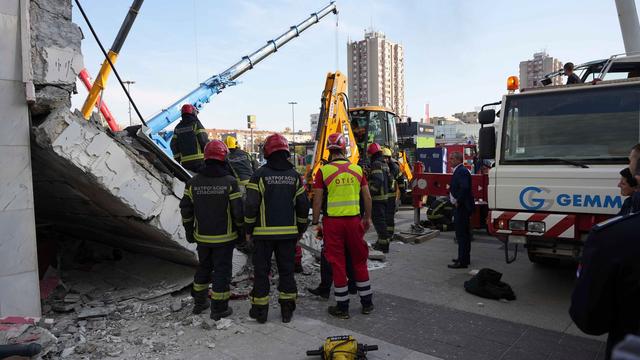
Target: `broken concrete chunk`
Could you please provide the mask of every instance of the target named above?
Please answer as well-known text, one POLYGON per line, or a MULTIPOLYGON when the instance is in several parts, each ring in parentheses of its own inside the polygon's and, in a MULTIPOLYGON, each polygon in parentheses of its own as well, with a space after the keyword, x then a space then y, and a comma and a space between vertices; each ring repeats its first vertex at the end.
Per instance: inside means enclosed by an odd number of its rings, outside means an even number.
POLYGON ((219 330, 225 330, 229 328, 233 325, 233 321, 229 319, 225 318, 219 319, 221 320, 216 321, 216 329, 219 330))
POLYGON ((66 303, 75 303, 80 301, 81 299, 80 294, 74 294, 70 293, 65 296, 63 301, 66 303))
POLYGON ((171 309, 171 311, 176 312, 180 311, 182 308, 182 303, 181 299, 175 299, 172 303, 170 307, 171 309))
POLYGON ((70 312, 74 310, 75 304, 55 303, 53 303, 52 306, 53 311, 61 313, 65 313, 70 312))
POLYGON ((377 250, 371 250, 370 249, 368 258, 371 260, 375 260, 384 261, 386 258, 385 254, 381 251, 377 250))
POLYGON ((88 308, 82 308, 80 312, 78 313, 77 318, 79 319, 83 319, 97 317, 101 317, 106 316, 115 311, 115 307, 109 306, 104 306, 106 307, 88 308))

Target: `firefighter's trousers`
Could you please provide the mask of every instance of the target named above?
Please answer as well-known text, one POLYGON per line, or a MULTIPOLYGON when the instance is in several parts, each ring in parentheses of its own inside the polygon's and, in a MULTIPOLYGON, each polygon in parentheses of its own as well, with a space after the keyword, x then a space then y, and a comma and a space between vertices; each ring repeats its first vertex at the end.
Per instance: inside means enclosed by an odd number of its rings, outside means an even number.
POLYGON ((296 239, 291 239, 267 240, 258 238, 254 240, 255 251, 253 255, 254 275, 254 286, 251 296, 251 303, 254 305, 264 306, 269 304, 269 293, 270 289, 269 274, 271 267, 271 262, 272 254, 275 253, 276 262, 278 270, 279 280, 278 291, 279 289, 279 302, 288 301, 295 301, 297 297, 297 289, 294 276, 296 239))
POLYGON ((198 244, 197 249, 199 261, 194 278, 193 289, 195 293, 200 293, 207 290, 210 282, 212 285, 212 300, 228 301, 230 295, 229 286, 232 274, 232 264, 233 250, 235 246, 235 240, 227 243, 214 245, 215 246, 198 244))
POLYGON ((387 200, 381 200, 379 201, 373 201, 372 206, 372 222, 378 236, 378 243, 388 243, 389 235, 387 229, 387 222, 386 218, 387 210, 387 200))
POLYGON ((391 238, 393 237, 395 230, 395 221, 396 203, 396 199, 395 194, 391 194, 393 195, 388 198, 387 203, 385 215, 387 235, 391 238))

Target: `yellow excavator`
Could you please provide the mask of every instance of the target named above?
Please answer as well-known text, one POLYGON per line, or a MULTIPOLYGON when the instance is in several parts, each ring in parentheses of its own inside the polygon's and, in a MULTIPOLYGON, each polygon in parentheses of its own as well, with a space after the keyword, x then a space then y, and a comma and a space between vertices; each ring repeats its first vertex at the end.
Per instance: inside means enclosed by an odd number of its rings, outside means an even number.
POLYGON ((399 116, 384 107, 373 106, 349 108, 347 93, 347 77, 339 71, 334 73, 328 73, 321 99, 321 107, 318 124, 315 136, 315 149, 312 163, 308 166, 305 176, 307 184, 311 184, 317 172, 328 160, 329 152, 326 146, 327 136, 340 131, 344 135, 347 141, 347 158, 353 163, 357 163, 365 167, 367 163, 366 150, 369 144, 375 142, 392 150, 393 154, 398 154, 398 161, 401 170, 409 182, 413 177, 404 151, 398 151, 396 125, 399 116))

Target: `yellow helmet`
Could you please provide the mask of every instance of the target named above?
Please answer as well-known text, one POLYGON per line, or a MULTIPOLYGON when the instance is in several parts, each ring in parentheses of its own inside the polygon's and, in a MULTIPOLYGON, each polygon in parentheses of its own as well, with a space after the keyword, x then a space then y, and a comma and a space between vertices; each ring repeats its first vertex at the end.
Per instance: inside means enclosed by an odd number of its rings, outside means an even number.
POLYGON ((392 153, 390 149, 385 147, 385 148, 382 149, 383 156, 386 156, 391 157, 392 155, 392 153))
POLYGON ((229 149, 233 149, 237 148, 237 141, 235 137, 231 136, 227 136, 225 139, 225 143, 226 145, 229 149))

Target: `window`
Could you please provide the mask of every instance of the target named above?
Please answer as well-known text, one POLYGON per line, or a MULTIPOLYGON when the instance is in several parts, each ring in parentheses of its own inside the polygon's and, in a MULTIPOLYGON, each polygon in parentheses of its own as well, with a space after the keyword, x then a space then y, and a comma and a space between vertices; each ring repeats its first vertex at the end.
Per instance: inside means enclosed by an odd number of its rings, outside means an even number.
POLYGON ((590 163, 626 163, 630 148, 640 140, 640 86, 633 84, 624 86, 604 87, 591 87, 578 90, 508 97, 505 109, 505 124, 503 128, 503 138, 502 161, 506 163, 524 161, 543 163, 555 162, 559 159, 583 161, 590 163))

